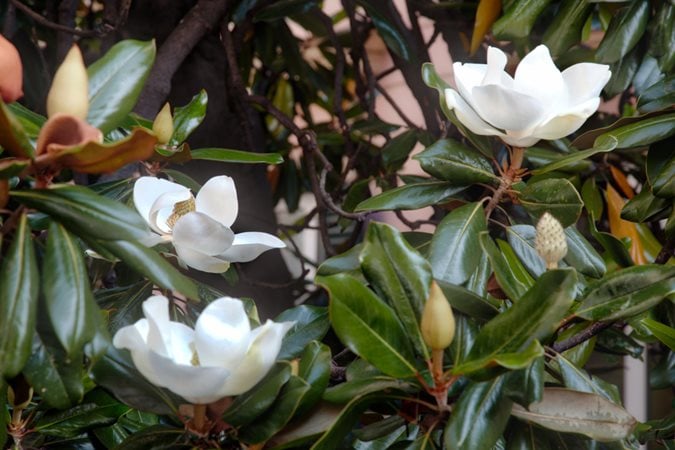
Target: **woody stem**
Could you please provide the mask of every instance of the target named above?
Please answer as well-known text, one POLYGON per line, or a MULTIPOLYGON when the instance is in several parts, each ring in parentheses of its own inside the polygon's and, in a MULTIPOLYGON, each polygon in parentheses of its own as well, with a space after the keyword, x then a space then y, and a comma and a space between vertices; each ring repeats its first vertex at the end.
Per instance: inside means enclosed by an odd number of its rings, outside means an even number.
POLYGON ((499 203, 504 194, 510 189, 512 185, 519 177, 519 173, 523 163, 525 148, 521 147, 513 147, 510 156, 510 165, 500 180, 500 185, 494 193, 485 209, 486 215, 489 218, 492 212, 499 203))
POLYGON ((193 404, 193 424, 196 430, 203 431, 205 425, 206 415, 206 404, 193 404))

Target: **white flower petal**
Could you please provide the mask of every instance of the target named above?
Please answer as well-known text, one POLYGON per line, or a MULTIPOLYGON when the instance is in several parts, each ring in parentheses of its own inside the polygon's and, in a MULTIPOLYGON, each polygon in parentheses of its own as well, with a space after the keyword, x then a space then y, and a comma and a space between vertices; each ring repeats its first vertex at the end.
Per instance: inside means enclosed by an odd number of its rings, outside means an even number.
POLYGON ((566 96, 565 83, 561 74, 551 58, 548 48, 544 45, 540 45, 531 52, 526 55, 519 64, 516 70, 514 80, 514 89, 538 100, 539 104, 545 107, 547 111, 554 111, 566 102, 566 96))
POLYGON ((213 256, 210 256, 193 249, 174 244, 174 246, 180 262, 186 266, 208 273, 224 273, 230 268, 230 262, 213 256))
POLYGON ((170 338, 168 334, 167 326, 170 321, 168 308, 169 306, 168 299, 163 296, 152 296, 142 304, 142 308, 148 324, 148 332, 145 338, 145 342, 149 349, 163 356, 169 356, 170 338))
POLYGON ((191 212, 177 219, 173 229, 173 240, 174 246, 180 246, 184 248, 189 248, 209 256, 213 256, 221 254, 232 245, 234 238, 234 233, 230 229, 206 214, 198 212, 191 212))
POLYGON ((140 177, 135 181, 133 191, 133 198, 134 204, 138 212, 150 224, 150 211, 154 203, 158 197, 167 192, 186 191, 189 193, 189 190, 183 186, 166 180, 153 177, 140 177))
POLYGON ((448 108, 455 111, 458 120, 472 132, 479 135, 490 135, 503 136, 502 132, 496 129, 483 120, 459 94, 455 90, 447 89, 444 92, 448 108))
POLYGON ((149 225, 156 231, 163 234, 171 233, 171 227, 167 222, 174 212, 174 206, 179 202, 183 202, 191 199, 192 195, 189 190, 181 191, 166 192, 157 197, 150 210, 149 217, 149 225))
POLYGON ((603 88, 611 77, 611 72, 608 65, 592 63, 579 63, 569 67, 562 72, 562 76, 568 92, 568 105, 573 105, 578 103, 582 103, 588 100, 599 96, 603 88))
POLYGON ((508 61, 506 54, 496 47, 489 46, 487 54, 487 70, 483 79, 480 85, 498 84, 508 89, 512 89, 514 81, 504 70, 508 61))
POLYGON ((462 97, 468 101, 470 100, 472 89, 477 86, 480 86, 487 73, 488 66, 484 64, 474 64, 457 62, 453 64, 453 75, 457 89, 462 97))
POLYGON ((522 93, 504 88, 498 85, 487 85, 474 88, 472 93, 477 109, 477 113, 484 119, 493 126, 500 129, 518 131, 530 128, 542 121, 546 108, 537 99, 522 93))
POLYGON ((258 383, 269 371, 275 362, 280 349, 283 337, 293 326, 294 322, 275 323, 268 320, 263 326, 259 327, 252 332, 253 337, 253 341, 245 357, 238 366, 233 368, 231 373, 221 388, 220 392, 222 396, 242 394, 250 389, 258 383))
POLYGON ((578 130, 583 124, 597 109, 600 103, 600 98, 596 97, 588 100, 565 111, 543 124, 534 129, 533 134, 542 139, 558 139, 566 136, 578 130))
POLYGON ((205 183, 198 193, 196 199, 196 210, 205 214, 216 220, 226 227, 230 227, 234 222, 238 213, 238 202, 236 188, 233 179, 227 176, 218 176, 210 179, 205 183))
MULTIPOLYGON (((231 373, 226 367, 208 367, 178 364, 171 360, 153 352, 148 352, 146 360, 152 370, 159 378, 158 382, 148 379, 158 386, 167 388, 194 404, 209 404, 225 396, 220 394, 223 384, 231 373)), ((141 371, 136 361, 136 357, 132 352, 132 357, 137 367, 141 371)))
POLYGON ((277 237, 273 235, 261 232, 245 232, 236 234, 231 246, 219 256, 224 259, 233 262, 249 262, 256 258, 265 251, 276 248, 283 248, 287 245, 277 237))
POLYGON ((530 134, 530 130, 526 130, 523 132, 513 132, 507 131, 507 134, 501 137, 503 142, 514 147, 520 147, 524 148, 532 146, 540 140, 540 138, 530 134))
POLYGON ((240 300, 229 297, 224 297, 214 301, 207 306, 197 320, 195 327, 195 345, 199 358, 200 364, 206 366, 218 366, 229 367, 236 366, 246 353, 251 342, 249 319, 245 312, 243 304, 240 300))

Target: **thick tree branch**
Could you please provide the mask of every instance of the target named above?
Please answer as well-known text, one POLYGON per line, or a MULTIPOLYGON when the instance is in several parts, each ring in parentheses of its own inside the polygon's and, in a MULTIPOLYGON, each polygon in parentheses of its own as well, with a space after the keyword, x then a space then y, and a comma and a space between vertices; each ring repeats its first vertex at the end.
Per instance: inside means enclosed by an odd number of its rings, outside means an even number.
POLYGON ((171 81, 173 76, 189 54, 201 39, 218 25, 226 11, 228 4, 227 0, 199 0, 195 6, 189 11, 162 45, 159 50, 147 84, 141 95, 137 112, 146 117, 152 117, 156 114, 171 91, 171 81))

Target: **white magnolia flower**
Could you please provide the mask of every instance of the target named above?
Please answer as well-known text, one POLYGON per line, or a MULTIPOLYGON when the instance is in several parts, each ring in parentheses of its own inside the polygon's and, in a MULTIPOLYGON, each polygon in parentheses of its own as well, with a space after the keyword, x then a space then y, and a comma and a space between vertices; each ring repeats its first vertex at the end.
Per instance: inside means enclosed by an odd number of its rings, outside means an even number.
POLYGON ((459 62, 452 64, 457 90, 446 89, 445 94, 448 107, 455 110, 458 120, 477 135, 498 135, 505 143, 519 147, 531 146, 541 139, 557 139, 575 132, 597 109, 600 102, 599 94, 611 77, 610 66, 592 63, 578 63, 560 72, 552 61, 548 48, 541 44, 521 60, 513 78, 504 71, 507 61, 506 55, 498 48, 488 47, 487 64, 464 64, 459 62))
POLYGON ((170 181, 153 177, 142 177, 136 180, 133 192, 134 203, 139 213, 149 224, 151 228, 165 239, 172 241, 179 259, 187 265, 204 272, 219 273, 226 271, 230 262, 247 262, 256 258, 265 251, 275 248, 282 248, 286 246, 278 237, 262 232, 247 232, 234 234, 230 227, 237 217, 238 211, 238 203, 236 189, 232 178, 227 176, 217 176, 208 180, 200 190, 195 199, 188 188, 170 181))
POLYGON ((269 320, 263 325, 252 331, 241 300, 228 297, 218 299, 209 304, 199 316, 194 330, 184 324, 170 320, 168 298, 161 296, 152 296, 142 304, 145 318, 122 328, 114 335, 113 346, 130 350, 135 367, 153 384, 166 388, 195 404, 207 404, 228 396, 239 395, 249 390, 266 375, 275 362, 284 336, 295 322, 276 323, 269 320))

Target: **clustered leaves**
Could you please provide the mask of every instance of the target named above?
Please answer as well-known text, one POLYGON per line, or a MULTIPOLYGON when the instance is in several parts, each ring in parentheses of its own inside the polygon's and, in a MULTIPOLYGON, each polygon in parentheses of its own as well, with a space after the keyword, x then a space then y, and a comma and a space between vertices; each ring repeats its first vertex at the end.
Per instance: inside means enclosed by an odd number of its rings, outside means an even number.
MULTIPOLYGON (((173 108, 167 103, 154 119, 132 113, 155 59, 155 42, 123 40, 86 68, 75 46, 55 74, 44 117, 22 105, 21 62, 10 41, 0 39, 0 448, 395 448, 480 450, 498 448, 638 448, 639 442, 672 447, 675 437, 674 414, 641 423, 624 408, 618 389, 594 364, 617 365, 617 355, 651 360, 650 389, 671 388, 675 381, 675 225, 673 59, 675 5, 666 1, 598 2, 531 0, 467 1, 458 6, 429 1, 408 2, 412 22, 425 16, 449 44, 473 29, 470 50, 482 64, 469 63, 454 49, 454 85, 426 61, 427 43, 401 20, 394 6, 361 0, 342 2, 344 10, 331 18, 314 1, 234 2, 221 30, 224 46, 240 44, 227 77, 247 84, 231 87, 233 99, 248 120, 261 120, 267 154, 220 148, 191 149, 186 140, 207 114, 208 95, 202 90, 187 104, 173 108), (238 265, 285 244, 273 234, 231 231, 238 209, 237 191, 230 176, 216 176, 202 186, 180 172, 180 165, 190 160, 266 164, 274 196, 295 211, 305 190, 311 192, 316 206, 293 224, 280 227, 286 236, 317 227, 326 256, 299 294, 305 302, 262 324, 254 304, 275 299, 235 299, 199 280, 198 271, 217 273, 236 283, 238 265), (382 74, 374 74, 362 42, 376 34, 420 103, 424 124, 418 127, 391 97, 404 126, 384 121, 373 108, 382 74), (77 174, 104 175, 133 162, 143 177, 76 185, 77 174), (595 113, 601 99, 622 93, 617 112, 595 113), (383 211, 393 211, 407 231, 378 221, 383 211), (289 22, 314 34, 309 41, 295 37, 289 22), (407 160, 418 162, 422 171, 410 175, 407 160), (349 22, 349 34, 337 34, 341 21, 349 22), (428 210, 412 220, 406 210, 428 210), (590 32, 601 35, 597 46, 588 40, 590 32)), ((293 246, 304 268, 316 261, 293 246)))

